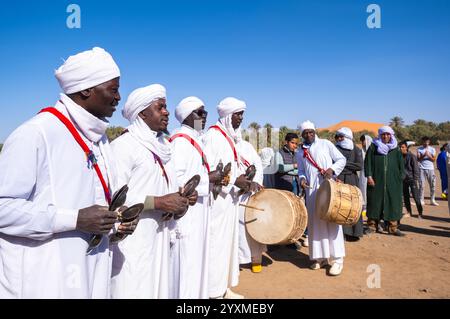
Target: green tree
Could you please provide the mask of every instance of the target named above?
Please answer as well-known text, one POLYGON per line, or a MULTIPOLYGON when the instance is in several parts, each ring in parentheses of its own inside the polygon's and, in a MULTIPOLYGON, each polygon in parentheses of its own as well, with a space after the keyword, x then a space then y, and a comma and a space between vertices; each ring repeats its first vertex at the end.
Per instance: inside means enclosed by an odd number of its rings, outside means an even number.
POLYGON ((3 148, 3 144, 0 144, 0 153, 2 149, 3 148))
POLYGON ((334 137, 336 133, 336 131, 322 130, 321 131, 317 133, 318 138, 327 139, 334 143, 335 141, 334 137))
POLYGON ((106 133, 107 136, 110 142, 111 142, 116 138, 121 135, 124 130, 125 129, 119 126, 111 126, 107 128, 106 133))
POLYGON ((264 127, 266 135, 266 143, 267 147, 271 147, 272 146, 271 139, 273 126, 269 123, 267 123, 262 127, 264 127))
POLYGON ((437 125, 437 132, 436 136, 439 142, 444 143, 450 141, 450 121, 446 121, 448 122, 444 122, 437 125))
POLYGON ((394 116, 390 121, 389 127, 390 125, 393 128, 400 128, 404 126, 404 121, 401 117, 397 116, 394 116))

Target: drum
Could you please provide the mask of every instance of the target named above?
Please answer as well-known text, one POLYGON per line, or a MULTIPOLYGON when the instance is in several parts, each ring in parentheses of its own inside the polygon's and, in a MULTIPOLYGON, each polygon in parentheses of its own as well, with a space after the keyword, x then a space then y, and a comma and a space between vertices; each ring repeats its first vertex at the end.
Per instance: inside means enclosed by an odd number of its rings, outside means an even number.
POLYGON ((264 244, 289 244, 298 240, 303 234, 307 226, 307 210, 302 200, 291 192, 287 191, 272 189, 264 189, 250 197, 245 207, 245 222, 247 231, 252 238, 258 242, 264 244))
POLYGON ((333 180, 326 179, 321 184, 316 195, 316 213, 320 214, 320 218, 323 220, 341 225, 352 226, 358 222, 362 209, 363 201, 362 194, 358 187, 342 183, 338 183, 333 180))

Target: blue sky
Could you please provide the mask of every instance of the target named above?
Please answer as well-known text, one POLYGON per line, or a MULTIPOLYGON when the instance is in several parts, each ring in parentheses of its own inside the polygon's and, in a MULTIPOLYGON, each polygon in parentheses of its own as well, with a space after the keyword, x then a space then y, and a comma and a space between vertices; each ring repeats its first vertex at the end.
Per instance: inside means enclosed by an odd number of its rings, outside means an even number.
MULTIPOLYGON (((384 1, 336 0, 247 1, 225 0, 191 1, 160 0, 156 1, 18 1, 2 3, 0 14, 0 91, 1 95, 0 142, 4 141, 14 128, 35 114, 40 108, 54 104, 60 90, 52 72, 69 56, 97 45, 111 52, 121 69, 121 109, 129 93, 135 88, 153 83, 161 83, 167 87, 169 108, 172 112, 170 128, 177 126, 172 110, 183 97, 196 95, 203 99, 210 113, 208 123, 212 124, 217 118, 215 107, 223 97, 232 96, 245 100, 248 106, 244 126, 255 120, 262 125, 268 122, 275 126, 296 127, 302 120, 310 119, 322 128, 346 119, 387 123, 394 115, 400 115, 409 123, 418 118, 441 122, 450 120, 450 0, 388 0, 384 1), (69 29, 66 25, 66 8, 71 2, 81 6, 81 29, 69 29), (372 2, 381 6, 382 29, 368 29, 366 8, 372 2)), ((118 110, 111 119, 112 125, 127 125, 118 110)))

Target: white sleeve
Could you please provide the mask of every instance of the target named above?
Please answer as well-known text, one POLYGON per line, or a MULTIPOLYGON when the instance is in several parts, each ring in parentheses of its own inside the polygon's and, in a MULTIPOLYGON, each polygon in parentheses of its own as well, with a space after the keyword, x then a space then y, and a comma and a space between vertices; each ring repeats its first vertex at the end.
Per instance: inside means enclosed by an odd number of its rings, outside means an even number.
POLYGON ((261 159, 252 145, 251 147, 252 155, 254 164, 256 169, 256 174, 254 180, 257 183, 261 185, 263 185, 263 181, 264 177, 263 168, 261 159))
POLYGON ((306 174, 305 170, 304 161, 301 156, 302 155, 299 155, 304 153, 302 151, 298 151, 296 154, 297 163, 298 175, 300 180, 303 179, 307 180, 306 178, 306 174))
MULTIPOLYGON (((29 123, 23 125, 14 131, 7 140, 0 155, 0 168, 2 172, 0 176, 0 232, 7 235, 23 237, 39 240, 48 240, 54 233, 75 230, 79 210, 59 209, 50 203, 43 203, 36 200, 37 180, 48 178, 48 166, 46 154, 46 144, 40 130, 35 126, 29 123)), ((40 184, 50 183, 50 181, 39 180, 40 184)))
POLYGON ((336 147, 334 144, 327 140, 326 141, 328 146, 329 152, 333 161, 333 163, 330 168, 333 170, 336 176, 340 175, 343 170, 344 170, 346 163, 346 159, 343 155, 336 147))

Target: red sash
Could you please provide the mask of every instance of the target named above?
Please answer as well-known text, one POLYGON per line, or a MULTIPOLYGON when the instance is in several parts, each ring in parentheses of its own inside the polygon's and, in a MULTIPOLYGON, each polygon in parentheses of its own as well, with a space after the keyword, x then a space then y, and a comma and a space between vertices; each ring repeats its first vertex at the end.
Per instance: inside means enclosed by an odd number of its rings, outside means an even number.
POLYGON ((240 156, 240 158, 242 162, 247 168, 251 165, 250 162, 247 161, 244 157, 240 156))
POLYGON ((156 154, 152 151, 150 150, 151 154, 152 153, 155 160, 159 165, 162 170, 163 174, 164 178, 165 177, 167 184, 168 186, 169 184, 169 179, 167 174, 165 170, 164 164, 162 162, 161 158, 156 154))
POLYGON ((179 137, 182 137, 188 140, 195 149, 197 150, 201 157, 203 166, 207 169, 208 173, 210 173, 210 168, 205 155, 199 144, 192 138, 188 135, 183 133, 177 133, 169 139, 169 142, 171 142, 175 139, 179 137))
POLYGON ((303 153, 304 151, 303 157, 307 159, 314 167, 318 169, 321 174, 324 174, 325 172, 325 170, 318 165, 312 157, 307 148, 303 148, 303 153))
POLYGON ((219 126, 215 125, 214 125, 209 128, 215 129, 222 133, 222 134, 227 140, 229 144, 232 149, 234 156, 235 163, 236 162, 238 162, 238 158, 237 153, 235 148, 234 143, 231 139, 219 126))
POLYGON ((41 110, 39 113, 47 112, 52 114, 58 118, 66 127, 72 135, 84 152, 89 162, 91 162, 102 185, 104 191, 105 197, 109 205, 111 202, 111 197, 109 188, 105 180, 97 163, 96 157, 86 144, 71 121, 59 111, 53 107, 49 107, 41 110))

